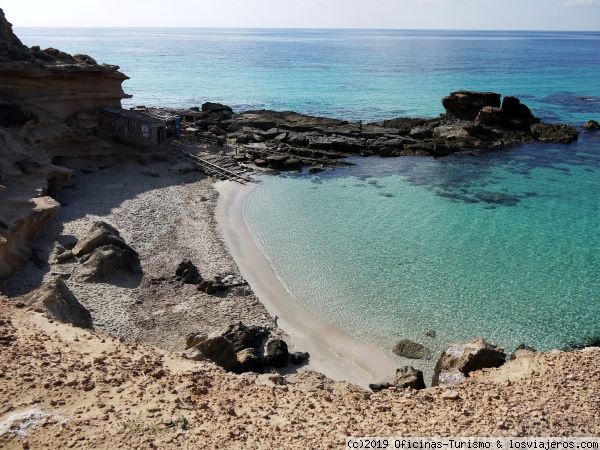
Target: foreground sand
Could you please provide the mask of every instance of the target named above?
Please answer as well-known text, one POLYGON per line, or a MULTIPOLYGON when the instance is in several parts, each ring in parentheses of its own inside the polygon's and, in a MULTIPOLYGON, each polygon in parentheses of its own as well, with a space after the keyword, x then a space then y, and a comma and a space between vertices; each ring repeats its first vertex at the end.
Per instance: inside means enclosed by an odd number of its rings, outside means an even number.
POLYGON ((12 303, 0 299, 0 435, 0 447, 7 448, 275 448, 339 448, 347 435, 421 435, 506 436, 527 435, 550 436, 600 436, 600 368, 598 364, 600 349, 588 349, 581 352, 540 354, 532 358, 520 359, 500 369, 486 371, 456 387, 436 388, 418 392, 392 390, 371 394, 347 383, 331 381, 313 372, 305 372, 285 379, 277 375, 231 375, 208 363, 194 363, 179 359, 159 350, 51 322, 39 314, 15 308, 12 303))

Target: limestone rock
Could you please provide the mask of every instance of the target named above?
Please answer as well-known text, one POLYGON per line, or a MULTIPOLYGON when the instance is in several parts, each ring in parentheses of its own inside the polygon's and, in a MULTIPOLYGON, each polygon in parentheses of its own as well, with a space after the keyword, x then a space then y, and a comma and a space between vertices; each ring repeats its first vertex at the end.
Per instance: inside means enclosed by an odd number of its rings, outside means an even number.
POLYGON ((112 226, 105 222, 99 221, 94 223, 90 230, 77 244, 72 251, 76 257, 81 257, 102 246, 112 245, 120 248, 124 250, 133 251, 120 235, 120 233, 112 226))
POLYGON ((417 390, 425 389, 426 387, 423 376, 423 372, 414 368, 409 366, 405 366, 405 367, 397 369, 395 381, 394 386, 402 389, 411 388, 417 390))
POLYGON ((31 306, 32 309, 42 312, 46 312, 54 319, 64 323, 69 323, 75 326, 83 328, 93 329, 93 325, 92 318, 88 310, 80 304, 63 280, 59 278, 54 278, 49 281, 44 283, 41 287, 24 297, 25 303, 31 306))
POLYGON ((487 106, 500 108, 500 104, 501 95, 496 93, 488 92, 456 91, 452 93, 448 96, 443 98, 442 103, 448 114, 460 119, 471 121, 475 119, 482 108, 487 106))
POLYGON ((539 123, 531 126, 531 133, 536 140, 547 143, 553 143, 570 144, 578 139, 579 133, 573 126, 561 124, 547 124, 539 123))
POLYGON ((278 368, 282 368, 287 365, 288 359, 289 354, 287 344, 283 340, 279 339, 275 339, 268 342, 266 350, 266 360, 268 365, 272 367, 278 368))
POLYGON ((393 349, 393 351, 396 355, 412 359, 430 359, 433 355, 432 351, 423 345, 412 341, 407 339, 403 339, 398 342, 393 349))
POLYGON ((432 381, 432 385, 436 386, 440 384, 454 384, 463 381, 472 372, 487 368, 492 368, 499 367, 506 362, 506 353, 500 348, 492 345, 481 339, 477 339, 469 342, 454 344, 447 348, 442 354, 435 367, 432 381))

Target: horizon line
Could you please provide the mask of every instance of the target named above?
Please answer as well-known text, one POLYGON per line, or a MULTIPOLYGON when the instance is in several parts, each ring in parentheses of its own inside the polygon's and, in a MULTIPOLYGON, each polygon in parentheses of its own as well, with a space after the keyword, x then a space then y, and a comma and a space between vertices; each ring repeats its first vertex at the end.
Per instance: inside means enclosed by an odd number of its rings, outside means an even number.
POLYGON ((366 27, 267 27, 245 26, 108 26, 104 25, 84 26, 63 26, 59 25, 45 26, 32 25, 22 26, 13 25, 13 29, 23 29, 27 28, 36 29, 163 29, 167 30, 188 29, 236 30, 318 30, 327 31, 331 30, 342 31, 446 31, 463 32, 467 31, 472 32, 544 32, 567 33, 600 33, 600 29, 596 30, 553 29, 516 28, 512 29, 496 28, 489 29, 467 28, 388 28, 366 27))

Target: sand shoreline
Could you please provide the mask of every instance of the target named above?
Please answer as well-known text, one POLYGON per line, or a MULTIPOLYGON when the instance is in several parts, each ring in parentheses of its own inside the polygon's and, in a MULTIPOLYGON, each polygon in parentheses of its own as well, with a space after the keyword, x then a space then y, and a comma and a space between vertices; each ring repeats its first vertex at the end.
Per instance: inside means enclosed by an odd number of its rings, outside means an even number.
POLYGON ((215 216, 223 238, 242 275, 271 315, 278 317, 277 326, 292 339, 294 347, 302 351, 308 351, 311 355, 309 368, 323 374, 332 379, 348 381, 366 388, 371 383, 392 381, 396 370, 400 365, 377 347, 354 339, 336 327, 326 322, 304 306, 288 291, 255 242, 243 217, 242 208, 244 199, 252 190, 253 186, 242 186, 227 182, 215 183, 215 188, 219 193, 215 216))

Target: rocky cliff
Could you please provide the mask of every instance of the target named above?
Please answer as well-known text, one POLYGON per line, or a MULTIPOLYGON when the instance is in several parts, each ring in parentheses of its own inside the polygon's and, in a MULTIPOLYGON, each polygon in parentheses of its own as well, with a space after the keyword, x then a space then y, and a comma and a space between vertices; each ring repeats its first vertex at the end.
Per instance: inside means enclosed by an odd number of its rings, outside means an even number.
POLYGON ((30 258, 29 243, 58 210, 60 206, 54 198, 70 177, 71 171, 54 163, 72 157, 110 155, 110 144, 98 140, 90 130, 97 122, 94 112, 103 107, 120 106, 120 100, 127 97, 121 85, 128 78, 119 71, 117 66, 100 65, 87 55, 70 55, 55 49, 42 50, 38 47, 27 48, 13 32, 12 27, 0 8, 0 278, 10 276, 30 258))

